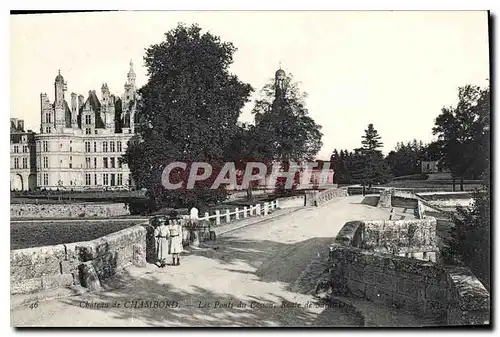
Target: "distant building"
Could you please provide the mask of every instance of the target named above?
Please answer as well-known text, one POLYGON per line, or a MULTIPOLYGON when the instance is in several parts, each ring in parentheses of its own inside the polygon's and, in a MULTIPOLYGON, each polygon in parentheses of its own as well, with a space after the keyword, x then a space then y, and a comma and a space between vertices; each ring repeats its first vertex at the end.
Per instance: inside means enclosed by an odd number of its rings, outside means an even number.
POLYGON ((430 173, 443 173, 448 172, 450 171, 443 167, 442 163, 438 160, 434 161, 422 161, 421 164, 421 172, 429 174, 430 173))
POLYGON ((35 133, 30 130, 26 131, 24 129, 24 121, 16 118, 10 118, 10 125, 10 186, 11 190, 23 191, 24 190, 33 190, 37 187, 36 174, 36 162, 35 139, 35 133))
POLYGON ((100 189, 106 188, 126 189, 132 184, 129 167, 121 161, 121 156, 125 153, 128 140, 134 135, 138 119, 136 112, 136 88, 135 83, 136 75, 131 61, 122 97, 118 97, 111 94, 106 83, 101 86, 101 98, 99 99, 95 90, 89 91, 88 97, 71 93, 70 105, 65 98, 67 84, 60 73, 56 76, 54 85, 55 95, 53 104, 46 93, 41 93, 41 116, 40 133, 24 138, 33 148, 30 162, 34 165, 27 179, 31 179, 29 184, 20 179, 26 172, 20 173, 16 162, 19 161, 13 138, 17 139, 23 124, 15 126, 16 119, 11 119, 11 188, 25 190, 37 187, 48 190, 63 189, 69 190, 100 189), (34 174, 36 178, 28 178, 34 174))

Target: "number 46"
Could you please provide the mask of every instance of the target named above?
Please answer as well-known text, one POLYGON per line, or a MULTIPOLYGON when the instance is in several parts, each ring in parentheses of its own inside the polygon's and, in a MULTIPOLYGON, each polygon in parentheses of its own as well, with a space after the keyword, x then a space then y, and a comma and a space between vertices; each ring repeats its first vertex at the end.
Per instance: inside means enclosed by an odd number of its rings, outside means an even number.
POLYGON ((38 307, 38 303, 37 301, 35 302, 30 304, 29 307, 30 309, 34 309, 38 307))

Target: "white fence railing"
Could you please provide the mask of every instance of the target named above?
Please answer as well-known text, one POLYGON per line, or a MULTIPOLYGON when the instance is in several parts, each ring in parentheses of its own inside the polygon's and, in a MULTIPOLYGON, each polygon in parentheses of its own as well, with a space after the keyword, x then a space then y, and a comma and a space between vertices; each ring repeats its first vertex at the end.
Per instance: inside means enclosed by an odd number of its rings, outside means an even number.
POLYGON ((232 211, 228 209, 224 210, 216 210, 214 214, 211 215, 206 211, 203 217, 198 218, 198 220, 203 220, 214 221, 215 225, 220 225, 223 218, 225 223, 229 223, 233 219, 237 220, 246 218, 254 216, 266 216, 272 211, 279 207, 278 199, 273 201, 260 204, 252 205, 241 208, 236 208, 232 211))

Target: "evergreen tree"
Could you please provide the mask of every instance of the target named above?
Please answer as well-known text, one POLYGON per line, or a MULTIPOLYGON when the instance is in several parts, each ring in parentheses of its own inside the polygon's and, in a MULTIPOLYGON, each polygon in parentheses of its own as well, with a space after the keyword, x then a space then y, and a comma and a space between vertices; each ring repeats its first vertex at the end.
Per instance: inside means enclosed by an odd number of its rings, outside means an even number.
POLYGON ((358 151, 361 158, 361 180, 363 185, 367 184, 370 189, 373 184, 381 184, 387 182, 390 178, 390 171, 384 160, 383 154, 380 149, 383 145, 381 141, 381 137, 378 132, 371 123, 370 123, 365 131, 362 142, 362 147, 358 151))

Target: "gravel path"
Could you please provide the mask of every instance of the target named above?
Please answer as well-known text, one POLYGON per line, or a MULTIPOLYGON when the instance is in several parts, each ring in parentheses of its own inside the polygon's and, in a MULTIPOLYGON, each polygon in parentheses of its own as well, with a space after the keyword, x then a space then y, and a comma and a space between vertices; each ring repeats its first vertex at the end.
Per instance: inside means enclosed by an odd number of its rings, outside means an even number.
POLYGON ((219 236, 215 244, 194 250, 182 258, 180 266, 161 269, 151 265, 146 268, 130 268, 122 277, 127 285, 121 288, 94 294, 87 293, 82 295, 40 302, 34 309, 24 306, 11 310, 11 326, 90 326, 95 327, 114 326, 359 326, 357 318, 338 307, 326 308, 317 304, 316 300, 305 291, 301 292, 293 285, 314 257, 327 253, 328 246, 345 222, 352 220, 375 219, 388 219, 389 213, 380 209, 362 204, 363 196, 352 196, 339 199, 320 207, 299 210, 271 221, 242 228, 219 236), (177 307, 164 308, 168 305, 177 307))

